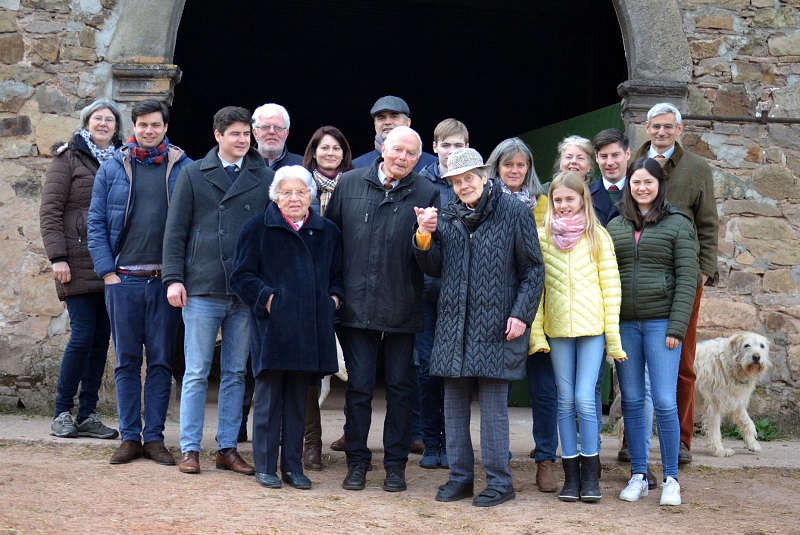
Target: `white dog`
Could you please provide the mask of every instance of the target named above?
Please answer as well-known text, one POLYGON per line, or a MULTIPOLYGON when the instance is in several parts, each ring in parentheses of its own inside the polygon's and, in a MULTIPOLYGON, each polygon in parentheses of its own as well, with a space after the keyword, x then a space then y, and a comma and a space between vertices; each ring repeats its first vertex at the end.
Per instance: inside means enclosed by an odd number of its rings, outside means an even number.
MULTIPOLYGON (((337 337, 336 341, 338 365, 339 371, 335 375, 344 382, 347 382, 348 376, 345 364, 342 350, 337 337)), ((320 408, 328 395, 330 390, 330 380, 331 376, 329 375, 322 378, 320 393, 318 400, 320 408)))
POLYGON ((696 353, 694 368, 696 374, 695 393, 695 410, 702 415, 709 440, 712 454, 718 457, 730 456, 734 454, 733 449, 723 447, 720 427, 723 417, 727 416, 738 425, 747 449, 755 452, 762 451, 757 441, 755 425, 747 412, 748 403, 756 384, 770 365, 769 354, 769 341, 764 337, 755 333, 747 332, 736 334, 728 338, 718 338, 698 343, 696 353))

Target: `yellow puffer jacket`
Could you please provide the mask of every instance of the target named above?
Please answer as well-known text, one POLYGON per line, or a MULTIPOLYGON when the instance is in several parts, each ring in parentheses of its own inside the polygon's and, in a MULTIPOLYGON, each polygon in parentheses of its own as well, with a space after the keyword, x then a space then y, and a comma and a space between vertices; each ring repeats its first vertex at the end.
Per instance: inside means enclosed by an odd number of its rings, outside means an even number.
POLYGON ((532 354, 542 349, 549 352, 550 348, 545 337, 569 337, 594 336, 605 333, 607 353, 615 359, 624 358, 619 332, 619 316, 621 301, 621 291, 620 278, 612 241, 605 229, 598 227, 603 239, 599 265, 592 260, 589 241, 584 236, 570 252, 559 251, 547 236, 543 228, 538 229, 545 270, 545 288, 537 314, 531 329, 528 353, 532 354))

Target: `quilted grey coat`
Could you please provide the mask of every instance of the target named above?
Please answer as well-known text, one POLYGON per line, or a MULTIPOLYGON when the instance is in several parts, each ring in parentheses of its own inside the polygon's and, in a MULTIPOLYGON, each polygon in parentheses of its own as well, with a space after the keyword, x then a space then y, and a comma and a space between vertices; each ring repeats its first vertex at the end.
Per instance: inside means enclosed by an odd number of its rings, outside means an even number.
POLYGON ((499 188, 493 188, 495 192, 489 199, 494 208, 471 235, 453 208, 458 200, 455 195, 441 211, 437 231, 433 233, 430 248, 423 250, 414 245, 415 256, 425 274, 443 279, 438 305, 438 318, 431 360, 430 375, 450 378, 471 377, 516 380, 524 377, 529 328, 518 338, 508 341, 505 333, 509 316, 518 318, 530 326, 535 317, 543 287, 544 272, 534 216, 524 205, 509 195, 501 194, 499 188))

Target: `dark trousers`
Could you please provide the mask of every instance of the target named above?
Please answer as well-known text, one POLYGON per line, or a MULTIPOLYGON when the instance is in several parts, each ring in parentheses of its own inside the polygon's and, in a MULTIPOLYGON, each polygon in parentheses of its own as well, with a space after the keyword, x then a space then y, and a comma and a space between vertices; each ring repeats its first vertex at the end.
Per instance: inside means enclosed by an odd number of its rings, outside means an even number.
POLYGON ((254 395, 255 381, 252 370, 252 358, 250 354, 246 364, 245 389, 243 399, 242 421, 240 427, 239 435, 242 436, 246 435, 247 425, 247 421, 249 416, 254 395))
POLYGON ((95 412, 99 396, 98 392, 102 382, 107 356, 111 330, 103 292, 94 292, 69 296, 65 298, 70 320, 71 336, 63 354, 57 386, 57 395, 55 405, 55 417, 64 412, 70 412, 74 405, 74 399, 80 383, 79 407, 77 417, 79 422, 95 412))
POLYGON ((691 450, 691 442, 694 432, 694 393, 696 377, 694 370, 694 364, 697 340, 697 327, 700 304, 704 288, 700 285, 697 289, 692 312, 686 334, 682 343, 681 355, 678 373, 677 392, 678 417, 680 426, 680 440, 691 450))
POLYGON ((255 394, 253 416, 253 433, 252 442, 255 470, 260 473, 273 474, 277 472, 277 463, 280 450, 281 468, 282 473, 303 473, 302 460, 305 403, 307 391, 312 377, 312 372, 273 370, 261 372, 255 379, 255 394))
POLYGON ((535 443, 534 452, 534 458, 536 463, 548 460, 555 461, 558 444, 558 429, 557 396, 555 378, 550 353, 535 353, 527 358, 526 367, 528 382, 528 390, 531 398, 532 418, 532 432, 535 443))
POLYGON ((177 342, 176 336, 181 319, 181 309, 170 305, 166 297, 167 288, 163 285, 160 278, 142 277, 120 274, 121 283, 105 286, 107 312, 111 323, 112 337, 117 360, 115 379, 121 440, 147 441, 162 441, 172 382, 172 372, 171 363, 177 342), (141 369, 144 358, 143 349, 146 353, 146 376, 144 388, 144 429, 141 418, 141 369))
POLYGON ((420 425, 422 438, 426 448, 445 448, 446 443, 444 426, 443 383, 441 378, 430 376, 430 362, 434 339, 437 316, 436 304, 424 300, 423 304, 424 322, 424 331, 415 335, 416 354, 419 365, 418 370, 418 382, 420 413, 420 425))
POLYGON ((382 342, 384 346, 384 375, 387 407, 383 433, 384 455, 384 466, 406 466, 410 449, 413 384, 415 380, 413 365, 414 333, 388 333, 366 329, 339 327, 337 332, 344 355, 347 370, 345 447, 348 465, 371 462, 372 454, 367 445, 372 413, 371 403, 374 395, 377 361, 382 342))

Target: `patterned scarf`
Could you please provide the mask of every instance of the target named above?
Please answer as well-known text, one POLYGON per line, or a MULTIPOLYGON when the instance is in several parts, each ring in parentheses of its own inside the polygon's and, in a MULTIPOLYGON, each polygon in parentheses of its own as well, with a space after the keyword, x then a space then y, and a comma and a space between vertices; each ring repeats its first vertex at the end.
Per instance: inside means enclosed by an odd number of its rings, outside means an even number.
POLYGON ((161 143, 155 148, 144 149, 139 147, 134 136, 131 136, 127 143, 130 148, 131 157, 140 163, 146 165, 161 164, 165 159, 169 149, 169 142, 167 137, 165 136, 161 143))
POLYGON ((343 172, 339 171, 334 178, 331 178, 315 168, 313 171, 313 177, 317 185, 318 194, 320 198, 320 215, 324 215, 328 203, 333 191, 343 172))
POLYGON ((93 156, 98 162, 102 163, 112 158, 116 148, 112 142, 109 146, 104 149, 98 148, 91 138, 91 135, 88 130, 84 128, 78 131, 78 133, 85 141, 93 156))
POLYGON ((554 213, 551 224, 551 231, 554 243, 557 248, 562 251, 571 251, 580 239, 586 227, 586 218, 584 213, 581 212, 569 217, 560 217, 554 213))
POLYGON ((382 149, 383 140, 378 136, 376 134, 374 141, 375 150, 380 153, 381 153, 382 149))
POLYGON ((535 208, 537 204, 537 199, 532 196, 530 191, 527 186, 522 186, 520 190, 521 191, 513 192, 500 180, 496 180, 498 181, 503 192, 511 195, 516 198, 522 202, 531 210, 535 208))
POLYGON ((457 197, 453 205, 456 215, 464 224, 471 235, 477 228, 493 211, 493 205, 491 201, 493 181, 489 180, 485 186, 480 199, 474 209, 470 208, 466 205, 457 197))

